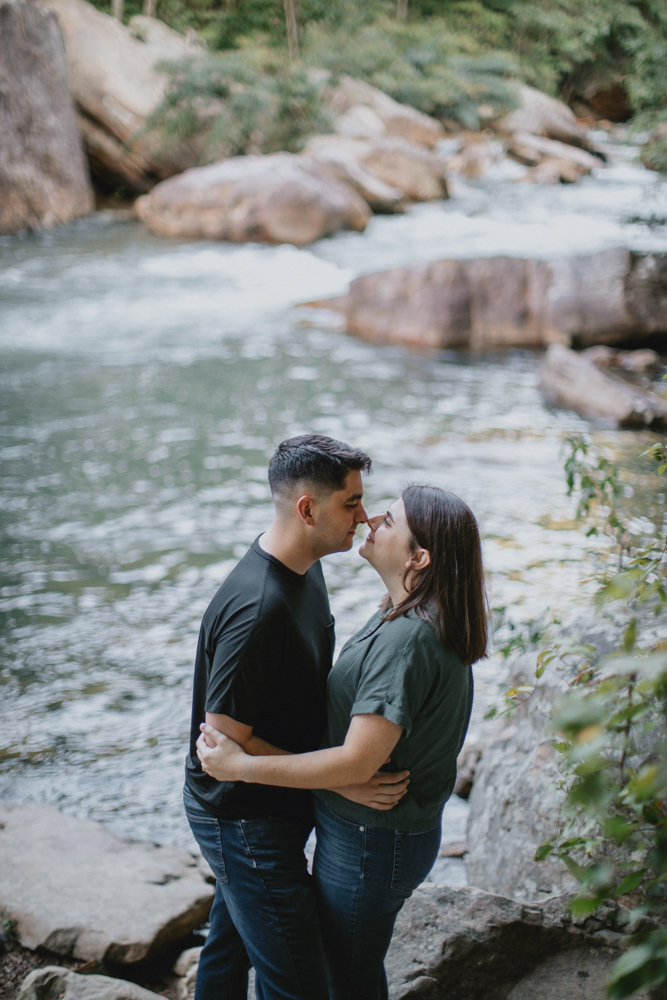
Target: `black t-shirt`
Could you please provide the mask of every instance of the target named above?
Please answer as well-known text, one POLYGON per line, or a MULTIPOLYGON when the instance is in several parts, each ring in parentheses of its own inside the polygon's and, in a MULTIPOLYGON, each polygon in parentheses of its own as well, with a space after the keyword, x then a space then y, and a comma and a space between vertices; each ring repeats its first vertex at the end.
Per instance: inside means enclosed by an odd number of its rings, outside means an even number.
POLYGON ((253 727, 253 734, 277 747, 295 753, 313 751, 319 747, 326 726, 326 686, 334 649, 334 626, 320 562, 315 563, 303 576, 294 572, 261 548, 257 539, 225 581, 207 608, 202 622, 196 656, 190 750, 186 763, 186 784, 196 799, 214 815, 223 819, 247 819, 271 816, 292 817, 310 815, 311 792, 242 782, 219 782, 202 772, 195 746, 206 712, 228 715, 234 720, 253 727))

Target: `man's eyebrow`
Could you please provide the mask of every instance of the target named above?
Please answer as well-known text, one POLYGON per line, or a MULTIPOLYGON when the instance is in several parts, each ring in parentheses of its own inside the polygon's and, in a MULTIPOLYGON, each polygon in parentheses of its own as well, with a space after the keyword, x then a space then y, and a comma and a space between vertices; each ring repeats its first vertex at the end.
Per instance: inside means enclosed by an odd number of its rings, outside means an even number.
POLYGON ((363 493, 361 492, 359 493, 353 494, 347 497, 345 501, 347 504, 347 502, 351 502, 353 500, 355 501, 363 498, 363 493))

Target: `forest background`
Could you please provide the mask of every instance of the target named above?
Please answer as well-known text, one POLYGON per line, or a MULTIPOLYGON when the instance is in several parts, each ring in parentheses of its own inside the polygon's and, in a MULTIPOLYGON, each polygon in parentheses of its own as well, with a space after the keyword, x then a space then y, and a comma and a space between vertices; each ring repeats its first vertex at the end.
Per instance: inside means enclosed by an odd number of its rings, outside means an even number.
MULTIPOLYGON (((613 93, 627 120, 639 131, 658 131, 647 151, 652 168, 667 169, 667 139, 659 125, 667 121, 667 4, 662 0, 471 0, 255 0, 93 0, 102 11, 113 9, 127 23, 135 14, 152 13, 182 34, 193 28, 206 42, 211 56, 207 63, 172 69, 173 84, 159 124, 181 133, 200 129, 196 107, 201 98, 227 97, 237 83, 247 104, 258 103, 280 91, 292 126, 278 129, 262 150, 297 149, 314 130, 320 110, 310 66, 367 80, 396 99, 469 129, 477 129, 513 105, 514 81, 520 80, 571 103, 594 87, 613 93), (290 19, 295 30, 288 40, 290 19)), ((212 141, 208 159, 248 151, 243 119, 252 116, 250 108, 236 109, 238 138, 227 122, 224 143, 212 141)))

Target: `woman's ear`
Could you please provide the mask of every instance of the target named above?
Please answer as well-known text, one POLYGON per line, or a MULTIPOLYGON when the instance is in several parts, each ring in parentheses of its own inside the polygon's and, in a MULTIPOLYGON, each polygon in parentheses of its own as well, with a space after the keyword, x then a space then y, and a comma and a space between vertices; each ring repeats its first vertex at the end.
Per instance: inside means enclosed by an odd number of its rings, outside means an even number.
POLYGON ((406 564, 406 568, 412 571, 417 572, 424 570, 431 562, 430 552, 424 548, 418 547, 406 564))

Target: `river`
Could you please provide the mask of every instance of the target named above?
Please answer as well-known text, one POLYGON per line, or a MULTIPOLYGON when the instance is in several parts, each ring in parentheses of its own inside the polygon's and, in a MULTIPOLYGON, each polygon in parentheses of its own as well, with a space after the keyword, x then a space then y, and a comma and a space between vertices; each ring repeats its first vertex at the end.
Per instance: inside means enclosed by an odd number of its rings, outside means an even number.
MULTIPOLYGON (((610 167, 572 187, 537 188, 496 177, 476 184, 456 181, 450 202, 420 206, 404 217, 375 217, 365 234, 343 234, 308 248, 243 246, 162 239, 108 212, 50 233, 0 240, 0 461, 2 465, 0 796, 6 800, 51 802, 70 814, 102 821, 119 835, 190 844, 180 803, 194 653, 201 614, 226 574, 271 517, 265 466, 278 440, 310 429, 359 444, 374 457, 374 470, 367 483, 368 510, 381 510, 407 481, 430 482, 455 490, 469 502, 481 521, 492 604, 519 623, 575 602, 595 539, 586 539, 573 520, 562 473, 562 438, 567 431, 591 429, 574 414, 545 408, 535 385, 539 356, 522 350, 483 356, 451 351, 424 355, 358 342, 335 329, 308 325, 295 303, 344 291, 351 276, 415 260, 499 254, 545 256, 596 251, 613 245, 667 251, 667 192, 663 181, 634 164, 623 147, 610 167)), ((383 590, 373 571, 358 557, 356 550, 324 560, 339 645, 371 614, 383 590)), ((498 653, 478 668, 473 733, 504 676, 498 653)), ((466 806, 457 799, 444 811, 447 840, 463 839, 466 806)), ((607 441, 623 448, 633 434, 593 429, 607 441)), ((449 878, 461 881, 461 867, 451 865, 449 878)))

